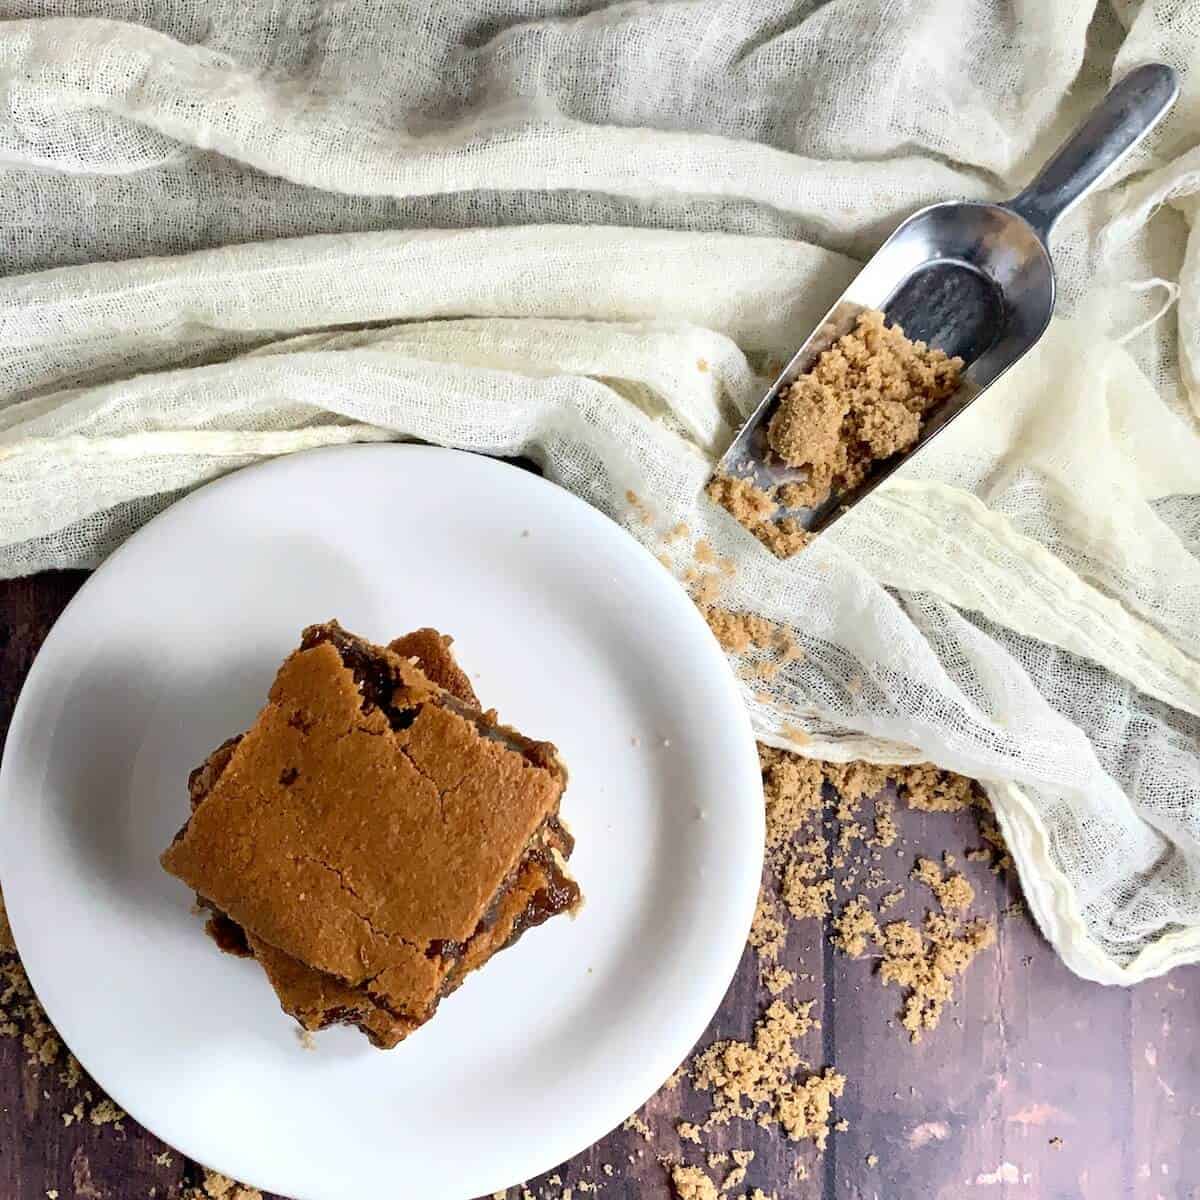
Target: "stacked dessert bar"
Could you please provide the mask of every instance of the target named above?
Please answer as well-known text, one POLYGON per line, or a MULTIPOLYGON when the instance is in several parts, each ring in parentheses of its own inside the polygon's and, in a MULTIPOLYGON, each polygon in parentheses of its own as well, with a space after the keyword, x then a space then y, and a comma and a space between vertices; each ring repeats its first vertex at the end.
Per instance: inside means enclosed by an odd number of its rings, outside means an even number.
POLYGON ((531 740, 481 709, 470 683, 450 652, 450 639, 425 628, 384 646, 370 644, 332 622, 305 629, 300 646, 282 665, 255 725, 216 749, 189 779, 192 814, 162 857, 163 867, 193 888, 209 914, 208 930, 223 949, 258 959, 286 1011, 309 1031, 340 1023, 358 1026, 377 1047, 390 1048, 432 1017, 440 1000, 525 930, 579 905, 580 891, 565 869, 574 842, 557 815, 568 776, 553 744, 531 740))

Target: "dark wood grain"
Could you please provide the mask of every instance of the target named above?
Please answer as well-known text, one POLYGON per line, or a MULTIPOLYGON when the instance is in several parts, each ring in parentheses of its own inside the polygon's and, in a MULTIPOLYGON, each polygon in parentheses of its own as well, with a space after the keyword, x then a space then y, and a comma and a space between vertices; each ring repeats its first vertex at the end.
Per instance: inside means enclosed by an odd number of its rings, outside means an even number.
MULTIPOLYGON (((1004 915, 1016 891, 978 864, 965 865, 977 889, 976 911, 997 917, 999 944, 966 974, 958 1003, 919 1046, 910 1046, 894 1021, 899 995, 878 985, 871 961, 831 956, 818 923, 794 925, 785 962, 813 977, 796 985, 796 998, 814 998, 824 1024, 802 1047, 816 1066, 833 1061, 849 1080, 839 1111, 850 1127, 833 1134, 823 1157, 756 1126, 735 1125, 706 1134, 708 1151, 744 1147, 757 1153, 738 1195, 755 1186, 783 1200, 963 1200, 1197 1200, 1200 1182, 1200 966, 1125 991, 1088 984, 1069 974, 1024 915, 1004 915), (808 1180, 796 1177, 797 1161, 808 1167, 808 1180)), ((61 1120, 73 1103, 53 1070, 32 1070, 18 1040, 0 1037, 0 1200, 45 1200, 49 1192, 85 1200, 173 1199, 199 1182, 200 1172, 127 1119, 120 1130, 61 1120)), ((661 1157, 702 1161, 701 1152, 675 1135, 677 1121, 704 1117, 704 1099, 685 1085, 652 1098, 643 1111, 653 1139, 619 1128, 582 1155, 528 1185, 534 1196, 560 1196, 562 1185, 599 1184, 606 1200, 664 1200, 670 1193, 661 1157)), ((81 574, 59 574, 0 584, 0 736, 6 731, 18 690, 49 627, 84 579, 81 574)), ((977 841, 971 814, 941 815, 900 812, 902 840, 881 863, 897 881, 906 876, 918 851, 961 850, 977 841)), ((765 1001, 749 951, 704 1041, 723 1036, 747 1037, 765 1001)), ((393 1192, 362 1200, 400 1200, 393 1192)))

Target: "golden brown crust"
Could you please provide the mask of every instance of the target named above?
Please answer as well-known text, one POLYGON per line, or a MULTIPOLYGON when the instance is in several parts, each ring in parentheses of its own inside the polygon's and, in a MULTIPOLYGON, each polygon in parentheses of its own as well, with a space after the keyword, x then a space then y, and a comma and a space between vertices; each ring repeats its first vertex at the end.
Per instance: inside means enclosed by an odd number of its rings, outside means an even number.
POLYGON ((416 660, 415 664, 428 679, 463 702, 476 708, 482 707, 468 677, 459 665, 452 651, 453 639, 434 629, 426 627, 411 632, 390 642, 389 649, 401 657, 416 660))
POLYGON ((368 990, 375 1002, 397 1017, 420 1022, 431 1013, 456 956, 515 872, 531 839, 556 809, 566 777, 551 746, 527 740, 435 687, 408 659, 355 638, 331 624, 306 631, 304 643, 283 665, 258 722, 228 750, 227 762, 176 841, 163 855, 163 864, 258 939, 300 962, 368 990))

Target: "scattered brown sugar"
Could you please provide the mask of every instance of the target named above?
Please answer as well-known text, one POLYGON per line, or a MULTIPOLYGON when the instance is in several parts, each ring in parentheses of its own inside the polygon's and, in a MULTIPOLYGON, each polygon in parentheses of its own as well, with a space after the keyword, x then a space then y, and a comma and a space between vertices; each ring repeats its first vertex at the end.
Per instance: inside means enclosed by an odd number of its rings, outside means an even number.
POLYGON ((935 862, 924 857, 917 859, 917 864, 912 873, 912 878, 928 886, 935 896, 942 909, 948 912, 961 912, 970 907, 975 897, 974 889, 968 880, 960 873, 943 874, 942 868, 935 862))
POLYGON ((995 925, 989 920, 975 918, 963 924, 954 918, 932 913, 926 916, 924 932, 905 920, 884 926, 882 939, 884 954, 879 976, 885 985, 894 982, 907 990, 900 1020, 914 1042, 920 1041, 922 1032, 936 1027, 946 1003, 952 996, 954 979, 963 974, 977 956, 995 943, 995 925))
POLYGON ((748 942, 756 951, 760 959, 770 963, 776 962, 786 943, 787 928, 779 916, 779 910, 770 895, 762 890, 759 897, 748 938, 748 942))
POLYGON ((639 1114, 635 1113, 628 1117, 622 1124, 622 1129, 628 1131, 638 1133, 644 1140, 653 1140, 654 1135, 652 1130, 645 1121, 639 1114))
POLYGON ((670 1167, 671 1182, 678 1200, 720 1200, 720 1194, 715 1183, 700 1167, 677 1164, 670 1167))
POLYGON ((782 895, 789 912, 796 920, 815 919, 819 920, 828 915, 831 901, 836 894, 833 879, 825 878, 810 882, 805 878, 806 865, 800 860, 787 864, 782 886, 782 895))
POLYGON ((900 793, 910 808, 930 812, 955 812, 971 806, 986 806, 986 800, 978 783, 968 777, 940 769, 930 763, 920 763, 908 766, 892 768, 892 776, 896 781, 900 793))
POLYGON ((0 955, 16 952, 15 942, 13 938, 11 927, 8 920, 2 892, 0 892, 0 955))
POLYGON ((853 761, 846 763, 823 763, 827 778, 839 795, 842 807, 848 806, 852 809, 864 799, 879 792, 894 774, 898 768, 858 761, 853 761))
POLYGON ((760 524, 752 530, 757 539, 778 558, 783 559, 790 558, 807 548, 815 536, 804 528, 796 518, 788 516, 775 521, 760 524))
POLYGON ((95 1126, 101 1126, 109 1124, 119 1125, 125 1118, 127 1114, 109 1099, 105 1098, 98 1102, 91 1110, 88 1115, 90 1123, 95 1126))
POLYGON ((755 1157, 755 1151, 744 1149, 736 1149, 731 1152, 731 1157, 735 1164, 743 1168, 748 1167, 755 1157))
POLYGON ((677 1133, 682 1140, 686 1140, 692 1142, 697 1145, 701 1145, 701 1131, 700 1126, 692 1122, 684 1121, 679 1121, 676 1126, 677 1133))
POLYGON ((766 968, 761 975, 762 983, 767 992, 773 997, 777 997, 793 985, 796 979, 795 973, 779 965, 766 968))
POLYGON ((711 1113, 705 1127, 735 1120, 752 1120, 767 1128, 777 1123, 791 1140, 811 1139, 822 1149, 827 1135, 832 1098, 841 1095, 845 1078, 831 1068, 802 1080, 796 1074, 807 1067, 793 1044, 819 1024, 811 1017, 812 1001, 791 1006, 775 999, 756 1024, 751 1042, 729 1040, 713 1043, 694 1060, 692 1080, 698 1090, 713 1093, 711 1113))
POLYGON ((869 843, 874 847, 885 848, 891 847, 898 838, 898 829, 895 821, 894 808, 892 800, 885 795, 877 798, 874 805, 874 833, 869 843))
POLYGON ((737 612, 712 605, 702 606, 703 614, 710 628, 723 648, 733 653, 744 653, 752 648, 770 648, 778 645, 781 635, 780 626, 753 613, 737 612))
POLYGON ((1014 869, 1014 864, 998 825, 991 811, 988 809, 979 816, 980 833, 986 844, 977 850, 968 852, 967 856, 969 860, 986 862, 993 874, 997 875, 1014 869))
POLYGON ((685 1062, 680 1064, 662 1086, 661 1091, 672 1092, 676 1090, 687 1074, 687 1063, 685 1062))
POLYGON ((262 1200, 261 1194, 258 1190, 239 1183, 217 1172, 205 1169, 203 1184, 187 1193, 185 1200, 262 1200))
POLYGON ((873 463, 909 448, 918 438, 923 414, 956 390, 963 363, 906 336, 899 325, 886 326, 883 313, 869 310, 861 314, 854 329, 821 354, 812 369, 787 387, 767 428, 769 448, 790 466, 807 471, 808 480, 788 486, 788 506, 814 506, 826 500, 832 490, 845 491, 862 484, 873 463))
POLYGON ((757 486, 749 479, 720 474, 716 474, 710 481, 706 489, 708 496, 744 526, 752 531, 758 526, 771 520, 778 510, 778 505, 767 492, 757 486))
POLYGON ((868 1167, 873 1168, 877 1166, 879 1161, 878 1155, 871 1153, 867 1155, 865 1160, 868 1167))
POLYGON ((694 585, 691 591, 693 602, 707 615, 708 610, 716 611, 714 607, 722 596, 728 578, 726 574, 721 572, 702 572, 690 569, 684 573, 685 580, 694 585))
POLYGON ((684 522, 678 522, 670 528, 665 536, 665 541, 669 544, 687 538, 690 534, 690 527, 684 522))
POLYGON ((767 830, 766 839, 768 850, 775 850, 788 843, 814 818, 819 818, 823 810, 824 763, 760 743, 758 750, 763 783, 767 830))
POLYGON ((859 896, 846 904, 834 921, 833 944, 851 957, 857 958, 862 956, 868 948, 868 942, 877 940, 879 936, 879 925, 866 897, 859 896))
POLYGON ((653 513, 636 492, 631 489, 625 492, 625 499, 632 509, 635 519, 644 525, 652 525, 654 518, 653 513))
POLYGON ((749 479, 719 474, 713 476, 706 489, 708 496, 748 530, 769 550, 779 558, 788 558, 804 549, 813 538, 794 517, 777 518, 778 504, 767 492, 757 486, 749 479))
POLYGON ((738 1165, 730 1169, 727 1173, 721 1184, 721 1192, 728 1192, 740 1186, 744 1181, 746 1177, 747 1171, 744 1166, 738 1165))

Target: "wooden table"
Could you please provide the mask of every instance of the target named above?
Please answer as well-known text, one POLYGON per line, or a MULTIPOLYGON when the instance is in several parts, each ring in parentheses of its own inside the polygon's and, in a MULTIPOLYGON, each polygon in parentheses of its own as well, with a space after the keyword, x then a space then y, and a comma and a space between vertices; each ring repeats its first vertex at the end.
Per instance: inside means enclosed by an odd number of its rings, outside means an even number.
MULTIPOLYGON (((879 986, 869 963, 833 955, 816 922, 794 927, 785 962, 813 976, 795 989, 797 998, 815 997, 824 1028, 803 1047, 816 1063, 834 1062, 849 1082, 836 1114, 850 1124, 832 1135, 822 1158, 755 1126, 735 1126, 705 1135, 709 1151, 738 1147, 757 1152, 739 1194, 756 1186, 782 1200, 935 1200, 1033 1198, 1040 1200, 1200 1200, 1200 966, 1124 991, 1080 982, 1062 966, 1025 915, 1003 915, 1014 895, 1011 885, 974 866, 968 868, 979 893, 975 910, 997 916, 999 944, 970 970, 962 984, 960 1001, 922 1045, 912 1048, 892 1024, 898 995, 879 986), (798 1158, 811 1169, 808 1181, 796 1178, 798 1158)), ((32 1070, 17 1039, 0 1038, 0 1200, 46 1200, 48 1193, 88 1200, 179 1197, 200 1180, 199 1172, 129 1120, 118 1130, 60 1119, 71 1106, 54 1072, 32 1070)), ((606 1200, 653 1200, 670 1194, 660 1156, 701 1160, 698 1148, 680 1142, 673 1128, 680 1118, 704 1118, 704 1098, 685 1085, 655 1097, 642 1112, 654 1139, 621 1128, 557 1171, 561 1185, 544 1177, 528 1184, 534 1196, 558 1197, 566 1184, 581 1198, 580 1182, 598 1184, 606 1200)), ((0 585, 0 737, 7 727, 20 685, 53 621, 85 576, 59 573, 0 585)), ((904 878, 917 851, 959 850, 977 840, 970 814, 934 815, 901 811, 902 851, 886 861, 897 879, 904 878)), ((704 1042, 716 1036, 746 1037, 765 1002, 749 952, 704 1042)), ((431 1200, 394 1191, 362 1200, 431 1200)))

